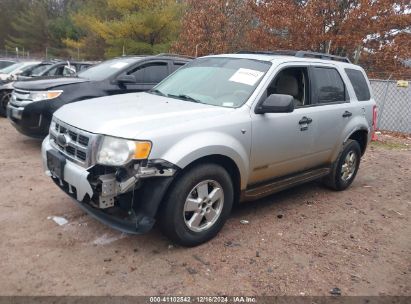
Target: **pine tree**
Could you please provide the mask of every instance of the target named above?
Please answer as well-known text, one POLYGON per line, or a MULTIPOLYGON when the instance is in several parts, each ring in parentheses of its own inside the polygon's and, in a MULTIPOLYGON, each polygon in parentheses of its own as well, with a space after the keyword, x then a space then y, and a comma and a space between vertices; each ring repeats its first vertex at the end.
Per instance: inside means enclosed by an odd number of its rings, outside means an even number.
POLYGON ((96 40, 102 39, 107 47, 105 53, 105 57, 110 57, 123 54, 123 50, 128 54, 152 54, 167 51, 173 41, 177 38, 177 34, 179 25, 179 19, 181 15, 182 5, 173 0, 154 1, 142 0, 99 0, 94 3, 88 4, 88 9, 82 10, 72 16, 76 25, 84 30, 86 34, 82 39, 76 40, 71 39, 64 41, 67 45, 72 46, 85 47, 88 37, 92 37, 96 40), (100 5, 95 11, 90 8, 100 5))

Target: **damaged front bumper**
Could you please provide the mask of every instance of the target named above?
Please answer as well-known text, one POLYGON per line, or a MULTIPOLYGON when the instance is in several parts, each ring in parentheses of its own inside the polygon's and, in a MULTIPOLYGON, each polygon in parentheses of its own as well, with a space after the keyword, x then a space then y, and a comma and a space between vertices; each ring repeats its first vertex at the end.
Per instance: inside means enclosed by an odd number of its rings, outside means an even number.
POLYGON ((102 170, 96 166, 87 169, 71 161, 59 151, 52 146, 47 136, 42 145, 42 158, 45 171, 59 187, 76 201, 81 208, 93 217, 115 229, 128 233, 138 234, 148 232, 154 224, 157 211, 166 191, 173 179, 178 168, 168 164, 164 167, 161 161, 148 162, 144 165, 135 165, 131 171, 118 168, 112 168, 102 170))

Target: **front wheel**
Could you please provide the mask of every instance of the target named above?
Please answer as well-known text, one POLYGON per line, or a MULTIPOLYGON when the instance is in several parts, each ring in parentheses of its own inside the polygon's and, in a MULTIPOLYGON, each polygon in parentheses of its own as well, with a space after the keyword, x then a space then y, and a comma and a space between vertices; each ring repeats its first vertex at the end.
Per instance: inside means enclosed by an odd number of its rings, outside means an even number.
POLYGON ((184 246, 195 246, 205 242, 212 238, 221 230, 231 211, 233 203, 234 195, 233 185, 230 176, 224 168, 218 165, 212 164, 201 164, 189 169, 181 175, 172 187, 160 211, 160 226, 163 233, 175 242, 184 246))
POLYGON ((339 156, 332 169, 332 171, 329 175, 325 177, 324 182, 327 186, 335 190, 339 191, 344 190, 350 186, 354 179, 358 171, 360 163, 361 155, 361 150, 358 142, 354 140, 348 140, 344 145, 342 151, 339 156))
POLYGON ((0 116, 6 117, 6 109, 9 102, 11 98, 12 93, 10 92, 2 92, 4 93, 0 94, 0 116))

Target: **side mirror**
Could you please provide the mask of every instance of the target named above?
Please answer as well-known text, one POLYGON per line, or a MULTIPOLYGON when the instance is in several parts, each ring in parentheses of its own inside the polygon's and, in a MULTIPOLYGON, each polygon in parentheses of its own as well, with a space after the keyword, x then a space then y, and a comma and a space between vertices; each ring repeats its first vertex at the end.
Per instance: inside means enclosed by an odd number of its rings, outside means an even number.
POLYGON ((289 95, 277 94, 271 94, 260 104, 259 104, 255 110, 256 115, 257 114, 272 113, 288 113, 293 112, 294 109, 293 96, 289 95))
POLYGON ((135 76, 131 75, 119 75, 121 76, 117 77, 117 82, 121 84, 127 84, 136 83, 136 79, 135 76))

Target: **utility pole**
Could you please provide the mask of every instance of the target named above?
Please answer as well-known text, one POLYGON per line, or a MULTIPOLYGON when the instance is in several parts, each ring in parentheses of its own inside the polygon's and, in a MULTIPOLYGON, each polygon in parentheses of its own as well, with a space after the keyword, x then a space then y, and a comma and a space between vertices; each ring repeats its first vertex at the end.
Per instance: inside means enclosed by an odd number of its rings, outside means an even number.
POLYGON ((359 44, 356 49, 355 54, 354 63, 357 64, 358 64, 360 58, 361 52, 361 47, 359 44))
POLYGON ((47 61, 48 57, 48 47, 46 47, 46 58, 45 58, 47 61))
POLYGON ((330 40, 329 40, 326 47, 326 53, 329 54, 330 53, 331 45, 332 41, 330 40))

